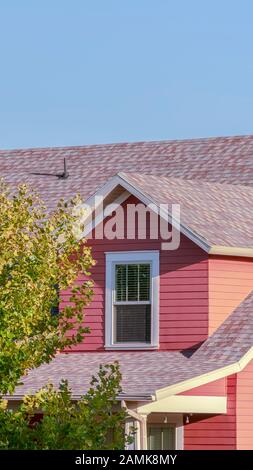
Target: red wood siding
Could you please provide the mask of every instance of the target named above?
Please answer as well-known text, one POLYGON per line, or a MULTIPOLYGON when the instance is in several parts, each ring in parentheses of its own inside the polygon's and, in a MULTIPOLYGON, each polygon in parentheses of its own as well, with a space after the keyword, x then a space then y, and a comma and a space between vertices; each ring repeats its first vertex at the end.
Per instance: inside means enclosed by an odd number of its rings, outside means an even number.
MULTIPOLYGON (((185 237, 181 236, 180 248, 175 251, 161 251, 161 240, 153 240, 148 237, 144 240, 129 240, 125 239, 119 240, 99 240, 91 239, 87 242, 92 247, 93 257, 98 262, 92 270, 92 278, 95 284, 94 289, 95 294, 92 303, 86 310, 86 325, 90 326, 92 331, 82 344, 72 349, 76 351, 92 350, 102 351, 104 347, 105 290, 105 252, 141 250, 160 250, 160 350, 179 350, 193 347, 207 338, 208 332, 208 261, 206 253, 185 237)), ((62 307, 68 300, 68 293, 62 292, 62 307)), ((127 202, 132 204, 138 202, 132 195, 127 202)), ((126 202, 123 205, 125 210, 126 202)))
POLYGON ((180 395, 201 396, 226 396, 227 391, 226 382, 226 378, 222 378, 204 385, 182 392, 180 395))
POLYGON ((185 450, 232 450, 236 449, 236 374, 227 378, 227 388, 228 410, 226 415, 194 415, 189 417, 190 421, 189 424, 184 424, 184 446, 185 450))
POLYGON ((237 440, 237 450, 253 450, 253 361, 251 361, 241 372, 237 374, 237 440))
POLYGON ((209 258, 209 335, 211 335, 225 320, 232 312, 246 297, 251 291, 253 287, 253 260, 251 259, 234 257, 220 257, 214 256, 209 258))

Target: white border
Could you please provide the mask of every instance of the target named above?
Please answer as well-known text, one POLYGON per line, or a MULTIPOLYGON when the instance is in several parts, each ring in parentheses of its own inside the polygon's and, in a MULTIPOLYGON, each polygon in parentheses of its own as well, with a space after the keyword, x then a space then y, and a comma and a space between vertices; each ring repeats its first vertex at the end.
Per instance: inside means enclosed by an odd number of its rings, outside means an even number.
MULTIPOLYGON (((85 227, 84 231, 81 236, 81 238, 86 237, 90 234, 91 234, 94 228, 106 218, 111 215, 113 211, 116 211, 119 206, 124 203, 124 201, 128 199, 131 194, 127 191, 123 191, 112 203, 108 204, 108 206, 104 207, 104 210, 94 219, 90 221, 87 224, 87 220, 85 218, 85 227)), ((89 216, 92 219, 92 211, 89 216)), ((94 205, 93 212, 96 208, 94 205)))
POLYGON ((159 270, 159 250, 144 251, 131 251, 113 252, 105 253, 106 257, 106 291, 105 314, 105 348, 118 350, 122 349, 126 350, 141 349, 157 349, 159 346, 159 270), (112 299, 114 280, 114 267, 115 263, 132 263, 130 262, 140 263, 145 261, 151 263, 151 296, 152 300, 151 311, 151 342, 147 344, 143 343, 128 343, 114 344, 113 339, 113 317, 112 313, 113 297, 112 299))

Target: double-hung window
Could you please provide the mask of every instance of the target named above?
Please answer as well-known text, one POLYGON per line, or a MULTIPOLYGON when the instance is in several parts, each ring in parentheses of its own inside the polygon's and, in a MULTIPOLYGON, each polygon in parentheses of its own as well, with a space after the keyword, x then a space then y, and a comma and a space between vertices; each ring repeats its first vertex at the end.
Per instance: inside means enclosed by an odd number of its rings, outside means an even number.
POLYGON ((126 349, 154 348, 158 346, 159 273, 159 251, 144 251, 142 252, 133 252, 107 253, 106 258, 106 347, 111 348, 126 349))

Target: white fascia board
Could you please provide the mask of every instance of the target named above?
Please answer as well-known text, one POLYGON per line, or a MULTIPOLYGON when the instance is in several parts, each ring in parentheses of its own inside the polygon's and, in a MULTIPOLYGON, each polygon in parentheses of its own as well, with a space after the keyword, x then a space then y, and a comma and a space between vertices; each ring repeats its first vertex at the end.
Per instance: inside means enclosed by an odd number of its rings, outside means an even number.
POLYGON ((185 391, 217 380, 228 376, 234 374, 238 373, 244 369, 251 360, 253 360, 253 345, 242 358, 238 361, 223 367, 216 369, 204 374, 197 376, 191 378, 160 389, 156 389, 156 399, 159 400, 166 397, 181 393, 185 391))
POLYGON ((211 255, 227 256, 242 257, 253 257, 253 248, 247 247, 236 247, 226 246, 212 245, 209 251, 210 256, 211 255))
POLYGON ((176 395, 150 403, 141 406, 137 408, 137 413, 150 413, 154 412, 161 413, 198 413, 225 414, 227 411, 227 396, 198 396, 176 395))
MULTIPOLYGON (((88 223, 80 237, 80 239, 83 238, 87 237, 89 233, 91 233, 93 229, 107 217, 112 214, 105 210, 108 209, 108 206, 104 208, 104 215, 103 213, 101 217, 101 214, 97 216, 94 220, 92 220, 88 223)), ((113 209, 111 213, 119 207, 130 195, 131 194, 127 191, 123 191, 121 195, 116 198, 113 202, 109 204, 109 206, 113 205, 113 209)), ((89 217, 89 215, 85 220, 84 218, 84 224, 89 217)), ((95 210, 95 206, 94 209, 92 210, 95 210)))

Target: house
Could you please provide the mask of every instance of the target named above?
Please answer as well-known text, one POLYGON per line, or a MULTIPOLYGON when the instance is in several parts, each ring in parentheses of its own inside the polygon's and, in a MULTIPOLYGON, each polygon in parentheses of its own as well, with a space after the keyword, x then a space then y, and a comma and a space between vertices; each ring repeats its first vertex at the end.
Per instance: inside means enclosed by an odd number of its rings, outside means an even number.
MULTIPOLYGON (((253 136, 178 141, 150 142, 63 148, 13 150, 0 152, 1 175, 12 185, 25 181, 35 185, 51 209, 60 197, 68 198, 79 192, 91 210, 83 236, 87 237, 97 263, 92 270, 95 294, 93 300, 87 309, 85 321, 91 328, 91 334, 86 337, 84 342, 71 350, 57 355, 53 361, 30 372, 11 398, 14 405, 25 394, 34 392, 50 379, 57 385, 62 377, 69 379, 75 400, 86 392, 92 374, 96 373, 99 364, 119 360, 123 377, 122 385, 123 389, 119 402, 128 409, 129 423, 134 423, 137 429, 134 447, 138 449, 253 449, 253 136), (173 207, 180 205, 180 212, 173 218, 173 207), (62 178, 64 157, 68 169, 62 178), (96 201, 103 199, 104 212, 96 201), (135 213, 129 224, 130 213, 135 213)), ((61 305, 68 301, 68 292, 61 292, 61 305)))

